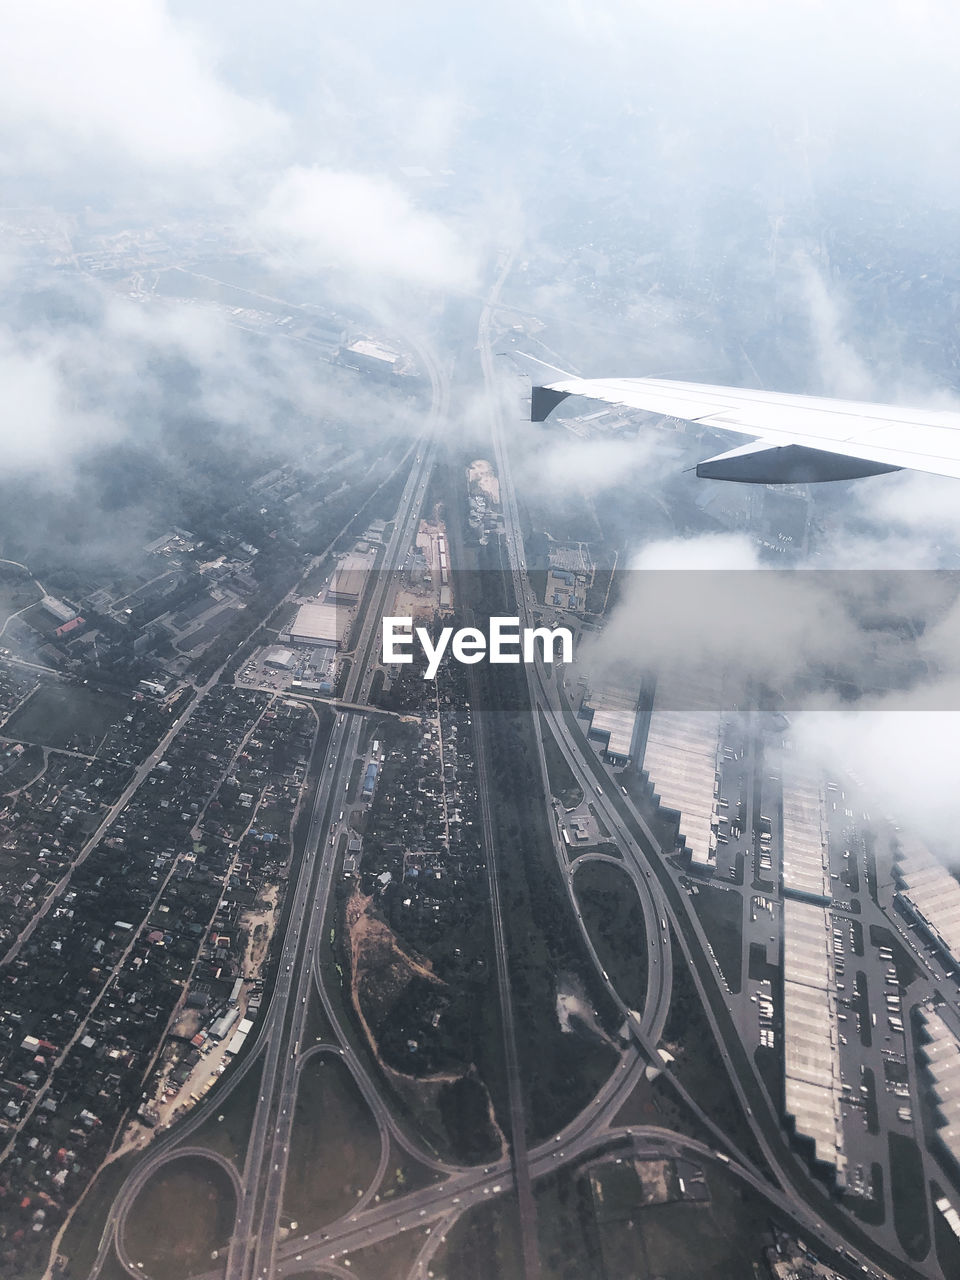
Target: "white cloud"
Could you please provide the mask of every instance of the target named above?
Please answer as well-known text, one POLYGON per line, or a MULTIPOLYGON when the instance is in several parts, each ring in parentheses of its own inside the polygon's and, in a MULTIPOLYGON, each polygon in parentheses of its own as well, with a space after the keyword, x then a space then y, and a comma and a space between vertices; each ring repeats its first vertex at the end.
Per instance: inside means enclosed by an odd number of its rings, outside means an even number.
POLYGON ((441 218, 417 208, 400 188, 384 178, 327 169, 296 166, 281 174, 253 223, 271 246, 295 256, 304 270, 342 270, 390 282, 435 288, 467 288, 476 282, 476 261, 441 218))
POLYGON ((631 565, 633 570, 677 571, 725 571, 752 570, 761 568, 755 542, 747 535, 731 533, 705 535, 684 539, 667 539, 650 542, 638 552, 631 565))
POLYGON ((960 819, 960 792, 956 784, 956 761, 960 732, 960 687, 955 679, 928 690, 918 710, 881 710, 810 712, 792 717, 791 737, 797 748, 819 765, 836 771, 840 777, 856 774, 865 787, 865 802, 874 816, 893 815, 903 826, 940 845, 950 861, 960 862, 956 850, 956 833, 960 819))
POLYGON ((64 353, 55 347, 20 342, 10 332, 0 332, 0 467, 4 475, 19 469, 44 466, 86 444, 106 441, 119 434, 119 425, 108 415, 76 408, 71 395, 61 357, 64 353))
POLYGON ((195 170, 278 138, 283 120, 273 109, 237 94, 218 78, 214 55, 183 23, 173 20, 161 0, 91 0, 81 5, 65 0, 34 0, 6 8, 0 45, 0 111, 3 166, 7 171, 41 171, 45 176, 84 162, 107 167, 119 162, 138 172, 181 165, 195 170))

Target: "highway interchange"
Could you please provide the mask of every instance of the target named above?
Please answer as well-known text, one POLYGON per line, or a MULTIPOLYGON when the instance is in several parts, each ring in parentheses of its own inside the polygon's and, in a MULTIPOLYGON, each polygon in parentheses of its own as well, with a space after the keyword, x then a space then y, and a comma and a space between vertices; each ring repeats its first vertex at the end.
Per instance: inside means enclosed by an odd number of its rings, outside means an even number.
MULTIPOLYGON (((409 1276, 422 1277, 453 1224, 468 1208, 515 1190, 520 1210, 526 1279, 539 1275, 533 1183, 554 1170, 602 1151, 676 1151, 719 1163, 768 1198, 825 1250, 844 1255, 872 1277, 886 1274, 874 1259, 850 1246, 849 1236, 797 1190, 799 1162, 754 1114, 755 1091, 745 1089, 740 1069, 713 1008, 717 989, 700 963, 708 945, 695 915, 663 880, 659 844, 641 813, 617 788, 579 731, 563 694, 563 670, 538 663, 526 668, 533 708, 539 710, 583 793, 589 796, 624 856, 619 865, 636 885, 647 937, 647 994, 639 1015, 628 1009, 605 974, 578 909, 572 866, 555 823, 550 825, 558 867, 586 946, 631 1034, 616 1069, 587 1108, 551 1140, 527 1149, 523 1104, 513 1033, 507 946, 500 906, 490 788, 484 767, 483 715, 478 715, 477 758, 510 1103, 511 1155, 486 1166, 458 1167, 441 1161, 403 1128, 387 1105, 325 987, 317 951, 338 871, 336 832, 345 803, 376 666, 380 621, 418 524, 438 450, 438 430, 446 420, 449 392, 445 372, 428 356, 433 399, 428 422, 399 503, 391 535, 352 642, 353 660, 319 773, 302 859, 289 892, 289 909, 273 992, 251 1049, 185 1120, 153 1141, 113 1203, 90 1279, 97 1280, 113 1252, 130 1275, 147 1275, 127 1248, 126 1225, 130 1210, 149 1179, 169 1162, 203 1151, 189 1141, 252 1069, 261 1073, 243 1169, 228 1168, 237 1196, 236 1226, 225 1255, 201 1280, 265 1280, 323 1270, 346 1276, 350 1252, 409 1231, 422 1232, 422 1246, 409 1276), (319 1055, 336 1055, 351 1072, 378 1126, 381 1146, 377 1176, 346 1216, 318 1230, 292 1236, 280 1226, 299 1075, 319 1055), (674 963, 688 966, 744 1118, 777 1184, 717 1126, 662 1061, 657 1048, 669 1013, 674 963), (651 1064, 666 1075, 677 1094, 715 1140, 715 1147, 651 1126, 618 1124, 616 1116, 651 1064), (392 1143, 435 1172, 436 1182, 386 1201, 376 1194, 386 1173, 392 1143), (309 1016, 316 992, 330 1033, 310 1041, 309 1016), (672 936, 683 954, 675 958, 672 936)), ((524 561, 521 527, 505 444, 503 393, 494 369, 491 337, 499 294, 513 260, 506 254, 480 323, 479 349, 491 412, 491 429, 504 518, 505 568, 512 582, 521 626, 533 625, 535 605, 524 561)), ((550 795, 538 715, 533 714, 544 793, 550 795)))

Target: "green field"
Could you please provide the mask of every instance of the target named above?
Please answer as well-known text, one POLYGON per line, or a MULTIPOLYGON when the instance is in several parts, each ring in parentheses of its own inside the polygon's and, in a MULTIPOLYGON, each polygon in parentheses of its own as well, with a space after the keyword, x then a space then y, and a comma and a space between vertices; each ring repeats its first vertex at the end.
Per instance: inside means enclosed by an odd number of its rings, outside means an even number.
POLYGON ((100 1240, 110 1207, 136 1162, 138 1154, 132 1153, 107 1165, 90 1185, 74 1215, 61 1243, 60 1252, 69 1260, 71 1275, 79 1277, 88 1275, 98 1251, 100 1240))
POLYGON ((567 809, 576 808, 583 801, 583 793, 559 747, 541 712, 538 710, 545 759, 549 784, 552 795, 567 809))
POLYGON ((718 1070, 713 1033, 691 975, 671 926, 670 935, 674 958, 672 999, 663 1037, 663 1045, 678 1055, 672 1071, 680 1083, 747 1158, 761 1168, 765 1168, 765 1161, 741 1108, 741 1104, 725 1072, 718 1070))
MULTIPOLYGON (((437 1280, 524 1280, 519 1219, 515 1197, 499 1196, 470 1210, 454 1225, 434 1260, 432 1270, 437 1280)), ((543 1271, 544 1278, 550 1273, 543 1271)))
MULTIPOLYGON (((764 1245, 770 1243, 769 1220, 778 1216, 766 1201, 716 1165, 707 1163, 704 1171, 711 1199, 702 1203, 680 1202, 642 1206, 630 1193, 640 1187, 624 1150, 616 1152, 625 1162, 616 1166, 614 1158, 564 1169, 535 1184, 538 1235, 542 1280, 702 1280, 706 1277, 754 1277, 764 1245), (591 1189, 591 1172, 603 1182, 603 1202, 599 1204, 591 1189)), ((505 1198, 472 1210, 449 1232, 447 1245, 434 1259, 433 1274, 439 1280, 520 1280, 523 1274, 516 1209, 512 1201, 505 1198)))
POLYGON ((346 1067, 338 1057, 324 1053, 312 1058, 303 1069, 298 1088, 293 1131, 284 1196, 284 1215, 297 1221, 304 1232, 315 1230, 347 1212, 373 1180, 380 1158, 380 1141, 377 1126, 346 1067))
POLYGON ((648 959, 642 908, 632 881, 627 873, 608 863, 587 861, 578 867, 574 880, 575 891, 588 932, 604 968, 609 975, 618 994, 630 1008, 642 1012, 646 995, 648 959))
POLYGON ((209 1266, 211 1252, 226 1245, 232 1232, 236 1211, 236 1197, 227 1175, 219 1166, 201 1157, 191 1156, 172 1161, 149 1179, 134 1203, 126 1221, 125 1245, 134 1263, 143 1262, 143 1271, 155 1280, 182 1280, 193 1272, 209 1266))
POLYGON ((129 699, 118 694, 101 692, 89 686, 53 682, 40 685, 6 724, 4 733, 8 737, 55 748, 66 748, 94 754, 108 728, 126 709, 129 699))
POLYGON ((8 794, 22 787, 40 774, 44 767, 42 748, 34 745, 24 749, 19 758, 4 760, 0 753, 0 765, 3 769, 0 773, 0 794, 8 794))
POLYGON ((391 1138, 391 1147, 389 1163, 380 1188, 381 1200, 403 1195, 415 1190, 421 1189, 438 1181, 441 1175, 436 1171, 422 1164, 401 1148, 391 1138))
POLYGON ((0 626, 2 626, 11 615, 27 608, 38 600, 41 594, 35 583, 21 570, 0 563, 0 626))
POLYGON ((115 1251, 111 1249, 105 1259, 97 1280, 129 1280, 129 1273, 118 1260, 115 1251))

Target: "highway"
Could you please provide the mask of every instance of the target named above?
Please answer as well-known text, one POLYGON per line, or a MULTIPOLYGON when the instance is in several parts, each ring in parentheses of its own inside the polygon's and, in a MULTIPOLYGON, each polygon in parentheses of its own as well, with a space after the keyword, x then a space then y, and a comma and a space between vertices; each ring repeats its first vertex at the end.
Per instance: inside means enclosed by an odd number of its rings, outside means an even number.
MULTIPOLYGON (((335 870, 335 848, 325 836, 349 785, 350 769, 358 748, 362 716, 341 710, 331 732, 320 773, 305 846, 296 881, 288 890, 290 908, 275 985, 268 1009, 257 1030, 257 1045, 211 1102, 197 1106, 187 1122, 152 1144, 117 1198, 106 1225, 91 1280, 100 1275, 114 1241, 122 1252, 122 1225, 138 1191, 154 1171, 179 1154, 183 1142, 221 1103, 255 1062, 262 1063, 261 1094, 252 1119, 252 1129, 241 1179, 236 1225, 227 1256, 225 1280, 244 1280, 272 1274, 295 1098, 298 1067, 314 974, 314 953, 324 919, 335 870)), ((432 398, 424 435, 399 502, 393 528, 360 623, 354 646, 359 659, 352 664, 342 700, 351 706, 366 705, 373 674, 372 651, 379 638, 380 619, 396 580, 395 573, 415 533, 435 458, 437 429, 448 413, 448 384, 431 353, 420 351, 431 380, 432 398)), ((166 740, 143 766, 151 765, 166 746, 166 740)), ((347 1055, 346 1040, 337 1051, 347 1055)), ((413 1146, 404 1136, 401 1145, 413 1146)))
MULTIPOLYGON (((425 1224, 441 1223, 440 1231, 426 1240, 409 1275, 420 1277, 458 1214, 516 1186, 524 1231, 524 1263, 528 1280, 540 1272, 532 1182, 613 1143, 669 1144, 669 1148, 716 1160, 715 1150, 669 1131, 617 1125, 616 1118, 650 1062, 661 1066, 656 1047, 669 1011, 673 960, 666 922, 672 923, 738 1097, 761 1150, 782 1181, 779 1189, 734 1146, 668 1069, 664 1074, 693 1113, 714 1134, 727 1168, 768 1197, 814 1238, 837 1250, 847 1247, 843 1235, 818 1218, 781 1171, 782 1153, 766 1140, 736 1074, 688 940, 697 924, 675 914, 655 860, 662 851, 636 808, 620 794, 571 721, 557 673, 539 663, 527 668, 533 706, 541 711, 571 770, 616 840, 643 909, 648 943, 647 997, 637 1024, 607 980, 633 1036, 617 1067, 587 1108, 550 1141, 527 1150, 513 1028, 506 946, 501 917, 489 785, 482 764, 478 766, 497 967, 510 1089, 512 1155, 483 1167, 460 1168, 441 1162, 403 1131, 352 1045, 322 980, 317 949, 337 868, 336 843, 327 838, 345 801, 364 716, 369 698, 380 626, 402 557, 412 540, 434 463, 436 429, 447 412, 447 384, 434 364, 429 364, 434 397, 428 429, 402 494, 392 534, 353 639, 354 659, 323 761, 296 883, 288 888, 289 914, 274 990, 253 1049, 186 1121, 154 1141, 125 1183, 112 1208, 90 1280, 98 1278, 115 1245, 122 1267, 131 1275, 145 1275, 125 1251, 125 1222, 138 1193, 159 1167, 190 1152, 189 1136, 222 1106, 223 1100, 254 1065, 263 1071, 243 1170, 235 1174, 239 1210, 226 1261, 202 1280, 271 1280, 317 1266, 348 1276, 334 1258, 425 1224), (281 1241, 279 1228, 298 1081, 304 1065, 320 1053, 338 1055, 353 1075, 378 1124, 381 1143, 379 1175, 346 1216, 318 1231, 281 1241), (385 1172, 390 1137, 439 1175, 431 1185, 378 1204, 375 1193, 385 1172), (332 1033, 328 1040, 306 1043, 310 996, 316 986, 332 1033)), ((480 355, 494 410, 493 437, 506 529, 505 544, 522 626, 532 625, 534 604, 524 564, 520 522, 503 440, 503 411, 489 343, 493 312, 512 260, 506 259, 481 320, 480 355)), ((558 864, 588 949, 601 975, 599 960, 579 914, 565 848, 552 823, 558 864)), ((478 714, 477 762, 486 761, 484 714, 478 714)), ((546 768, 538 716, 533 716, 546 795, 546 768)))
POLYGON ((517 1049, 507 948, 500 893, 497 840, 492 810, 492 791, 487 769, 487 755, 493 745, 489 738, 487 720, 491 713, 480 707, 480 700, 476 695, 476 674, 471 666, 468 676, 475 710, 473 720, 478 783, 490 892, 496 967, 510 1111, 510 1137, 521 1230, 524 1275, 527 1280, 537 1280, 540 1274, 540 1264, 535 1203, 533 1197, 528 1159, 523 1089, 517 1049))
MULTIPOLYGON (((528 1162, 524 1092, 517 1049, 507 945, 500 893, 498 844, 493 813, 495 798, 487 767, 488 755, 496 748, 490 733, 490 714, 482 705, 475 668, 468 668, 468 685, 474 710, 475 756, 490 898, 492 924, 510 1117, 510 1138, 519 1217, 524 1280, 538 1280, 541 1271, 535 1205, 528 1162)), ((506 258, 492 288, 483 316, 495 306, 512 262, 511 253, 506 258)))
MULTIPOLYGON (((490 426, 504 522, 507 561, 521 629, 533 627, 536 604, 526 570, 520 518, 505 442, 505 415, 501 380, 497 375, 490 337, 499 294, 513 261, 509 256, 502 265, 497 284, 480 318, 478 344, 489 409, 490 426)), ((647 991, 641 1018, 643 1029, 654 1043, 659 1039, 668 1014, 672 983, 672 963, 669 937, 660 923, 665 917, 665 902, 648 864, 639 849, 634 849, 634 858, 624 866, 636 886, 644 918, 648 956, 647 991)), ((524 667, 527 677, 532 719, 545 797, 551 795, 538 710, 542 714, 578 785, 596 807, 601 807, 594 772, 587 767, 560 714, 561 693, 554 670, 540 661, 524 667)), ((610 980, 605 977, 578 907, 567 852, 554 821, 550 826, 558 866, 585 943, 612 999, 627 1016, 627 1008, 610 980)), ((605 820, 620 840, 636 844, 622 822, 610 823, 605 814, 605 820)))
MULTIPOLYGON (((562 692, 562 666, 548 667, 540 659, 526 668, 533 706, 541 711, 578 782, 613 835, 635 886, 647 886, 651 896, 642 895, 649 959, 647 996, 656 1002, 644 1008, 639 1026, 631 1019, 634 1036, 652 1062, 660 1062, 655 1049, 667 1010, 670 990, 659 985, 665 980, 664 953, 670 950, 669 936, 661 921, 672 925, 732 1086, 751 1132, 788 1200, 792 1216, 829 1247, 852 1254, 863 1271, 871 1275, 885 1274, 871 1257, 851 1248, 844 1234, 823 1222, 796 1187, 810 1181, 808 1171, 780 1134, 779 1118, 767 1108, 779 1141, 772 1143, 753 1111, 751 1101, 766 1097, 758 1080, 749 1081, 757 1087, 748 1095, 713 1008, 719 999, 716 970, 708 964, 713 980, 709 990, 692 951, 697 946, 701 958, 710 954, 707 938, 684 894, 667 892, 664 852, 648 823, 587 743, 562 692)), ((535 602, 526 572, 520 518, 506 449, 502 382, 496 375, 491 341, 494 307, 488 305, 481 319, 479 345, 490 404, 495 458, 505 530, 504 541, 521 628, 532 626, 535 602)), ((688 1093, 671 1070, 663 1072, 693 1112, 716 1133, 716 1126, 688 1093)), ((557 853, 576 909, 565 852, 557 853)), ((726 1139, 726 1147, 744 1168, 751 1163, 726 1139)), ((851 1221, 851 1235, 866 1240, 858 1226, 851 1221)), ((926 1273, 926 1267, 902 1269, 901 1274, 926 1273)), ((608 988, 622 1009, 623 1004, 608 981, 608 988)))
MULTIPOLYGON (((284 1010, 283 1023, 268 1045, 260 1102, 255 1115, 255 1137, 251 1140, 243 1175, 244 1191, 226 1268, 226 1280, 246 1280, 273 1275, 296 1096, 300 1051, 304 1040, 314 973, 314 955, 320 938, 336 870, 337 845, 326 837, 336 811, 343 809, 353 761, 358 751, 362 717, 341 711, 331 735, 316 794, 301 873, 285 938, 277 987, 271 1006, 284 1010)), ((380 625, 404 555, 414 539, 435 458, 437 429, 447 416, 448 384, 431 358, 429 367, 433 396, 423 441, 399 502, 391 535, 359 619, 360 627, 353 644, 355 655, 343 694, 344 703, 367 703, 374 670, 373 651, 379 639, 380 625)))

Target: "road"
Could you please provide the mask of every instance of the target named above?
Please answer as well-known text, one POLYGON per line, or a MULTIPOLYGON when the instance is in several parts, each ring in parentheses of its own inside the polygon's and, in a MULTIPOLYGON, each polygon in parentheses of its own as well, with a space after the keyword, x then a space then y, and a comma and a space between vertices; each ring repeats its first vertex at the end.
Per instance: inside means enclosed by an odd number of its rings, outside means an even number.
MULTIPOLYGON (((362 717, 341 711, 330 738, 313 807, 300 878, 286 932, 277 985, 270 1007, 284 1010, 284 1016, 267 1049, 261 1093, 243 1176, 243 1195, 226 1267, 226 1280, 244 1280, 273 1276, 295 1104, 300 1052, 304 1040, 314 972, 313 959, 321 934, 336 870, 336 844, 326 837, 336 812, 342 810, 354 758, 358 752, 362 717)), ((396 573, 415 535, 435 459, 437 429, 447 416, 448 386, 434 360, 428 362, 433 396, 422 444, 399 501, 393 530, 363 609, 354 645, 355 655, 342 697, 346 704, 367 704, 375 667, 373 652, 380 635, 380 621, 396 583, 396 573)))
MULTIPOLYGON (((336 850, 325 836, 349 784, 350 768, 357 752, 362 716, 342 710, 333 728, 324 757, 299 872, 289 891, 290 908, 276 982, 268 1009, 258 1028, 256 1047, 211 1103, 198 1105, 188 1124, 151 1146, 113 1205, 90 1280, 100 1275, 136 1194, 136 1189, 179 1150, 179 1144, 204 1121, 255 1062, 262 1063, 261 1095, 252 1119, 252 1130, 241 1180, 236 1226, 229 1248, 225 1276, 230 1280, 271 1275, 289 1146, 299 1060, 314 973, 313 958, 333 881, 336 850)), ((410 449, 419 448, 399 502, 394 527, 363 615, 355 647, 359 660, 353 663, 344 692, 344 703, 354 706, 367 705, 373 672, 370 660, 388 595, 395 585, 394 573, 414 535, 435 459, 437 429, 447 414, 448 384, 430 352, 420 352, 431 379, 432 399, 422 441, 410 449)), ((162 754, 183 720, 183 716, 142 767, 115 809, 117 813, 162 754)), ((219 676, 220 670, 197 693, 186 714, 190 714, 219 676)), ((99 838, 116 814, 112 814, 94 838, 99 838)))
MULTIPOLYGON (((520 518, 505 439, 505 411, 501 380, 495 368, 491 332, 500 290, 513 260, 508 258, 501 270, 498 286, 481 315, 478 339, 504 523, 507 564, 521 629, 534 626, 536 604, 526 569, 520 518)), ((634 847, 632 860, 626 867, 637 889, 644 918, 648 955, 647 992, 641 1016, 643 1029, 654 1042, 659 1039, 668 1014, 672 982, 672 965, 669 937, 660 923, 665 917, 665 903, 646 859, 620 821, 612 823, 604 819, 619 839, 634 847)), ((560 713, 562 690, 555 671, 539 660, 531 666, 525 664, 534 730, 544 794, 551 794, 538 711, 544 717, 579 787, 595 806, 600 801, 594 772, 588 768, 560 713)), ((558 866, 586 945, 612 999, 626 1015, 628 1009, 603 971, 577 904, 567 851, 554 822, 550 826, 558 866)))
MULTIPOLYGON (((125 1252, 124 1233, 127 1212, 150 1176, 171 1159, 181 1158, 191 1133, 208 1118, 255 1063, 262 1069, 261 1090, 239 1185, 237 1224, 224 1269, 210 1272, 208 1280, 264 1280, 293 1275, 311 1265, 350 1275, 332 1262, 352 1250, 431 1223, 441 1223, 441 1236, 467 1208, 502 1193, 516 1182, 524 1233, 524 1260, 529 1278, 539 1270, 531 1183, 612 1143, 670 1144, 669 1148, 716 1160, 715 1150, 668 1131, 618 1126, 615 1119, 649 1063, 658 1063, 657 1046, 669 1008, 673 960, 666 922, 673 924, 725 1064, 759 1147, 782 1182, 778 1188, 719 1129, 669 1070, 664 1074, 728 1154, 725 1165, 797 1221, 808 1236, 838 1250, 847 1246, 843 1235, 821 1219, 780 1171, 782 1159, 757 1123, 739 1082, 687 939, 702 946, 695 921, 678 918, 656 862, 662 851, 637 809, 619 793, 580 734, 562 692, 562 676, 538 663, 527 669, 533 705, 541 711, 574 775, 616 840, 643 907, 649 954, 647 999, 619 1065, 588 1107, 551 1141, 527 1150, 515 1050, 505 1038, 511 1089, 512 1156, 483 1167, 457 1168, 435 1159, 401 1129, 353 1048, 321 979, 317 949, 336 870, 335 845, 327 838, 348 788, 364 712, 341 709, 326 749, 296 884, 290 887, 290 908, 276 986, 253 1049, 207 1103, 200 1104, 185 1123, 153 1143, 114 1203, 91 1280, 100 1275, 115 1240, 122 1266, 133 1275, 143 1275, 125 1252), (337 1054, 354 1076, 375 1117, 381 1137, 381 1176, 390 1137, 439 1174, 436 1183, 387 1202, 376 1202, 376 1180, 347 1216, 319 1231, 280 1241, 279 1226, 298 1079, 304 1065, 319 1053, 337 1054), (316 985, 333 1034, 328 1042, 305 1044, 309 996, 316 985)), ((434 367, 434 402, 429 432, 408 478, 380 573, 365 604, 343 702, 366 708, 374 670, 373 656, 399 557, 411 541, 433 467, 435 429, 446 410, 446 384, 434 367)), ((503 412, 495 393, 494 446, 503 502, 508 560, 522 626, 532 624, 534 604, 526 574, 520 524, 503 439, 503 412)), ((505 1027, 512 1027, 506 945, 500 913, 495 844, 489 802, 484 816, 498 973, 505 1027)), ((481 357, 489 387, 496 387, 489 338, 493 311, 511 262, 506 260, 481 321, 481 357)), ((578 910, 564 847, 555 831, 555 847, 574 912, 578 910)), ((427 1241, 409 1275, 420 1276, 438 1244, 427 1241)), ((546 768, 537 716, 540 768, 546 788, 546 768)), ((599 970, 599 962, 582 920, 579 924, 599 970)), ((490 797, 489 785, 481 778, 481 796, 490 797)), ((478 740, 477 760, 486 758, 478 740)))
MULTIPOLYGON (((650 897, 642 896, 649 958, 647 1004, 639 1026, 631 1022, 635 1037, 652 1061, 656 1061, 657 1028, 649 1018, 665 1019, 670 990, 656 990, 666 977, 664 951, 670 952, 666 924, 672 924, 732 1086, 752 1134, 789 1201, 792 1214, 813 1234, 837 1249, 849 1247, 843 1234, 824 1224, 818 1212, 797 1189, 798 1182, 809 1181, 808 1173, 780 1136, 779 1117, 772 1117, 779 1141, 773 1143, 752 1110, 761 1086, 747 1093, 712 1006, 718 997, 716 980, 708 990, 692 950, 696 947, 701 958, 710 954, 707 938, 685 895, 668 893, 665 878, 669 876, 660 842, 640 812, 589 747, 562 692, 562 667, 547 667, 540 658, 527 670, 532 705, 541 711, 578 782, 611 832, 636 885, 648 885, 650 897)), ((504 542, 521 628, 532 626, 535 602, 526 570, 521 526, 505 439, 502 381, 496 374, 491 340, 494 306, 487 306, 481 319, 479 345, 488 397, 505 535, 504 542)), ((672 1084, 696 1114, 713 1129, 717 1128, 695 1101, 688 1096, 674 1073, 667 1071, 672 1084)), ((858 1252, 858 1265, 878 1275, 875 1261, 858 1252)), ((570 885, 565 853, 561 853, 566 882, 570 885)), ((738 1151, 737 1160, 746 1168, 751 1163, 738 1151)), ((608 982, 608 988, 622 1008, 623 1004, 608 982)), ((850 1232, 864 1238, 853 1223, 850 1232)))

